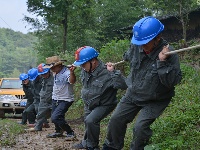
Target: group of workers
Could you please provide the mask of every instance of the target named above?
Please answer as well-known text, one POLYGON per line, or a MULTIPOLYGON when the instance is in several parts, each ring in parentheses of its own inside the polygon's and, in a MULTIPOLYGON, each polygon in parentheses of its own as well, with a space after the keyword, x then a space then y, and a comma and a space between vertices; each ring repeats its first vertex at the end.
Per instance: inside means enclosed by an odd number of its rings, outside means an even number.
POLYGON ((42 127, 49 127, 48 120, 51 116, 51 121, 54 123, 56 132, 51 134, 47 135, 48 138, 53 138, 63 136, 63 131, 66 137, 70 139, 76 138, 74 132, 71 128, 67 123, 65 119, 65 114, 68 110, 68 109, 72 104, 74 100, 73 87, 74 82, 75 84, 76 78, 74 72, 75 67, 71 67, 70 69, 63 65, 64 60, 60 60, 59 56, 54 56, 46 58, 46 64, 42 63, 37 68, 33 68, 29 70, 27 74, 24 73, 20 74, 20 78, 22 81, 23 87, 27 100, 27 104, 24 111, 22 115, 22 124, 26 124, 26 117, 30 124, 34 123, 33 128, 26 129, 29 131, 42 131, 42 127), (35 111, 36 117, 31 117, 35 111))
MULTIPOLYGON (((175 85, 180 83, 182 76, 180 68, 179 59, 177 54, 169 55, 165 54, 166 52, 173 51, 173 47, 169 46, 168 42, 161 37, 161 33, 164 29, 164 25, 156 18, 149 16, 141 19, 134 24, 133 29, 133 36, 131 40, 130 48, 123 54, 123 60, 130 62, 130 73, 126 78, 121 74, 120 70, 115 70, 114 64, 110 62, 104 64, 98 57, 99 53, 93 47, 87 46, 82 47, 76 50, 75 55, 75 61, 70 68, 66 67, 58 56, 54 56, 46 58, 46 63, 38 65, 38 68, 29 70, 27 74, 21 74, 20 77, 23 83, 25 94, 28 100, 24 112, 24 116, 28 116, 29 123, 35 123, 34 128, 30 128, 29 131, 41 131, 44 126, 48 126, 48 119, 50 117, 55 126, 55 132, 46 136, 49 138, 54 138, 64 136, 69 140, 73 140, 76 136, 73 130, 65 119, 65 114, 74 101, 74 96, 73 85, 76 81, 76 77, 74 73, 76 66, 80 66, 81 70, 80 78, 82 83, 81 96, 84 103, 84 117, 85 131, 83 139, 78 143, 72 145, 71 149, 76 149, 99 150, 100 124, 101 120, 111 113, 111 117, 108 124, 106 139, 102 146, 102 150, 119 150, 123 149, 127 124, 135 120, 133 131, 133 137, 130 146, 130 150, 143 150, 148 143, 152 135, 152 131, 149 126, 159 117, 169 104, 172 98, 175 94, 175 85), (119 102, 117 99, 117 89, 127 90, 125 94, 119 102), (33 117, 34 111, 36 114, 36 118, 33 117), (62 132, 66 132, 65 136, 62 132)), ((25 119, 22 119, 22 123, 25 123, 25 119)))

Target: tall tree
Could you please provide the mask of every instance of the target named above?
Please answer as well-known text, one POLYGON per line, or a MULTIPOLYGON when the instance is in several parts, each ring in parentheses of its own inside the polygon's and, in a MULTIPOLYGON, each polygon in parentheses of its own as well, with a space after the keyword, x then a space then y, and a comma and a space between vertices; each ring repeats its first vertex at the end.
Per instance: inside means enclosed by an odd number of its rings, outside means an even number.
MULTIPOLYGON (((65 53, 66 49, 66 44, 67 38, 66 40, 67 35, 67 31, 66 33, 67 28, 67 24, 68 6, 69 6, 68 3, 70 3, 70 0, 58 0, 54 1, 48 0, 29 0, 27 1, 28 11, 35 14, 40 17, 42 17, 41 21, 37 20, 39 19, 35 19, 25 16, 24 20, 25 19, 28 22, 32 24, 35 28, 39 29, 38 31, 46 29, 50 29, 51 26, 57 26, 59 27, 63 25, 63 43, 62 52, 65 53)), ((38 33, 40 33, 39 31, 38 33)), ((42 31, 41 33, 43 33, 42 31)), ((50 33, 51 35, 51 32, 50 33)))
POLYGON ((159 0, 161 1, 153 0, 143 0, 146 1, 146 7, 148 7, 156 16, 160 16, 160 15, 164 16, 165 15, 169 16, 173 15, 174 16, 180 21, 182 25, 183 37, 183 38, 186 43, 187 35, 186 33, 187 29, 189 20, 188 15, 191 11, 195 9, 200 8, 199 4, 198 6, 197 0, 177 0, 175 3, 174 0, 159 0))
POLYGON ((100 47, 119 35, 114 31, 120 28, 134 24, 137 19, 147 13, 139 6, 143 5, 143 1, 137 0, 133 2, 129 0, 117 0, 113 1, 103 0, 59 0, 55 1, 51 0, 28 0, 27 4, 28 8, 28 11, 38 15, 43 18, 42 20, 25 17, 25 20, 32 24, 34 28, 38 29, 38 36, 40 40, 36 47, 39 51, 44 57, 51 54, 64 53, 67 48, 67 52, 73 51, 77 48, 84 45, 89 45, 99 49, 100 47), (60 39, 62 33, 62 40, 60 39))
POLYGON ((57 32, 57 30, 61 31, 62 34, 63 32, 62 44, 62 48, 61 52, 64 53, 67 49, 71 48, 66 45, 70 45, 70 42, 68 42, 69 37, 73 38, 74 42, 79 37, 80 37, 80 32, 79 30, 87 29, 88 25, 86 24, 88 21, 91 26, 93 18, 91 12, 91 4, 96 1, 90 0, 81 0, 77 1, 69 0, 56 0, 58 1, 50 0, 29 0, 27 1, 28 11, 35 14, 36 14, 44 19, 40 21, 37 19, 35 19, 25 16, 25 20, 33 25, 33 27, 38 29, 40 35, 44 34, 43 30, 46 30, 45 36, 47 36, 48 31, 50 36, 53 34, 58 33, 60 38, 60 33, 57 32), (78 36, 75 39, 71 33, 75 32, 75 36, 78 36), (70 34, 70 36, 67 35, 70 34))
POLYGON ((108 42, 114 38, 115 37, 119 36, 115 31, 120 29, 121 28, 129 26, 134 24, 141 16, 145 15, 146 11, 145 13, 142 8, 140 6, 144 4, 139 0, 132 1, 128 0, 117 0, 113 1, 105 0, 99 0, 98 3, 98 5, 96 5, 96 16, 99 18, 96 18, 100 28, 101 28, 100 33, 98 34, 102 35, 102 39, 101 37, 100 40, 108 42))

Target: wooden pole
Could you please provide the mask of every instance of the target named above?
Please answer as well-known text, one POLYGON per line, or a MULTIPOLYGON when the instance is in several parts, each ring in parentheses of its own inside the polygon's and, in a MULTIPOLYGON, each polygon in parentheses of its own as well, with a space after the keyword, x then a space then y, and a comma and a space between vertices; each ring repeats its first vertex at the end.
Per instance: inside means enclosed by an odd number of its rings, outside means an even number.
POLYGON ((124 60, 117 62, 112 65, 116 65, 126 62, 124 60))
MULTIPOLYGON (((193 46, 181 49, 168 52, 164 53, 167 55, 173 54, 184 51, 193 49, 200 48, 200 45, 195 45, 197 46, 193 46)), ((113 63, 113 66, 126 62, 123 60, 115 63, 113 63)), ((166 46, 169 47, 169 45, 166 46)))
POLYGON ((167 55, 174 54, 176 53, 185 51, 198 48, 200 47, 200 45, 195 45, 197 46, 193 46, 181 49, 168 52, 164 53, 167 55))

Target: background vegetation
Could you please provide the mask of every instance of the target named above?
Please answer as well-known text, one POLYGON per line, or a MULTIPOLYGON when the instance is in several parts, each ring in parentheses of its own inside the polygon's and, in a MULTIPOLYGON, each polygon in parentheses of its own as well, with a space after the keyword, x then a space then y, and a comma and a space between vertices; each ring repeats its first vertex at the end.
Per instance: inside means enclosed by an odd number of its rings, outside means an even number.
MULTIPOLYGON (((129 0, 117 0, 113 1, 105 0, 58 0, 54 1, 48 0, 27 0, 28 11, 34 13, 39 17, 36 19, 25 17, 24 19, 36 29, 36 32, 25 35, 19 32, 15 32, 9 29, 0 29, 0 77, 18 77, 21 72, 25 72, 32 67, 36 67, 39 63, 44 62, 46 57, 54 55, 58 55, 67 59, 69 64, 73 63, 74 59, 74 51, 79 47, 85 45, 90 45, 97 49, 100 53, 100 58, 105 62, 110 61, 117 62, 122 60, 122 54, 128 49, 130 42, 130 37, 118 33, 118 29, 124 27, 132 25, 140 18, 147 15, 153 15, 158 16, 167 15, 171 15, 171 12, 175 12, 174 15, 182 22, 183 28, 183 38, 185 38, 185 28, 187 28, 187 15, 190 10, 199 8, 196 0, 184 0, 175 2, 171 0, 166 1, 144 0, 140 0, 132 2, 129 0)), ((200 149, 200 123, 199 110, 200 106, 199 102, 200 92, 200 73, 199 69, 200 63, 200 48, 189 52, 180 53, 181 67, 184 76, 181 84, 176 87, 176 95, 170 105, 159 119, 156 120, 152 126, 154 133, 151 139, 151 143, 146 148, 146 150, 195 150, 200 149)), ((16 134, 24 132, 20 126, 8 120, 0 120, 0 125, 1 129, 0 136, 0 146, 5 145, 10 145, 15 144, 13 138, 16 134)), ((75 93, 76 101, 70 109, 69 119, 81 118, 83 114, 83 104, 80 95, 81 84, 80 84, 79 77, 75 87, 75 93)), ((124 150, 128 150, 132 137, 132 131, 133 123, 129 124, 127 130, 124 150)), ((107 125, 110 115, 101 123, 102 129, 100 142, 101 146, 105 138, 107 125)), ((129 72, 129 64, 125 63, 117 66, 126 76, 129 72)), ((194 45, 199 44, 199 39, 195 39, 191 41, 187 41, 188 45, 194 45)), ((182 43, 169 43, 178 49, 182 43)), ((122 96, 124 91, 119 91, 118 96, 119 100, 122 96)), ((79 76, 79 68, 77 68, 75 74, 79 76)))
POLYGON ((14 31, 10 29, 0 28, 0 78, 3 77, 19 77, 19 74, 23 72, 27 72, 30 68, 35 67, 37 62, 37 53, 38 52, 33 49, 33 42, 37 42, 37 38, 30 33, 28 34, 23 34, 20 32, 14 32, 14 31))

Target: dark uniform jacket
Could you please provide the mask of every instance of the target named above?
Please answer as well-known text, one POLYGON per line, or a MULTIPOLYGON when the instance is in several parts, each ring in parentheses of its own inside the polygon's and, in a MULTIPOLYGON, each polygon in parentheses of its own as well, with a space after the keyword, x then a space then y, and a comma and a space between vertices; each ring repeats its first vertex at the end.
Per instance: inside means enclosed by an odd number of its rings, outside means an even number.
POLYGON ((29 80, 28 84, 24 85, 26 84, 23 84, 23 90, 25 94, 25 97, 23 98, 27 99, 27 103, 31 103, 29 104, 33 103, 34 99, 33 90, 31 87, 31 83, 29 80))
POLYGON ((51 104, 52 102, 52 94, 53 90, 54 78, 52 74, 52 72, 49 77, 50 78, 43 78, 42 83, 42 88, 40 92, 40 102, 43 102, 51 104))
MULTIPOLYGON (((127 78, 127 81, 128 89, 126 94, 132 97, 137 101, 160 100, 171 98, 174 94, 174 86, 180 83, 182 77, 180 67, 178 56, 177 54, 170 55, 170 57, 165 61, 160 61, 158 57, 159 53, 162 51, 163 47, 167 45, 167 42, 162 39, 161 40, 157 47, 154 48, 152 52, 147 55, 143 50, 141 46, 137 46, 132 44, 131 45, 129 49, 124 55, 124 60, 129 61, 130 63, 131 72, 127 78)), ((173 47, 169 47, 170 51, 173 47)))
POLYGON ((91 110, 98 106, 109 105, 116 105, 118 101, 117 100, 116 96, 117 92, 117 89, 126 89, 127 87, 124 78, 118 70, 112 72, 108 71, 105 65, 99 59, 99 64, 95 70, 91 73, 87 73, 86 71, 82 70, 81 74, 81 78, 83 86, 81 92, 82 98, 87 108, 91 110))
POLYGON ((34 97, 34 102, 38 103, 40 100, 40 94, 39 94, 41 90, 42 86, 42 78, 38 76, 39 77, 35 78, 37 79, 32 82, 32 88, 35 90, 33 91, 34 97))

